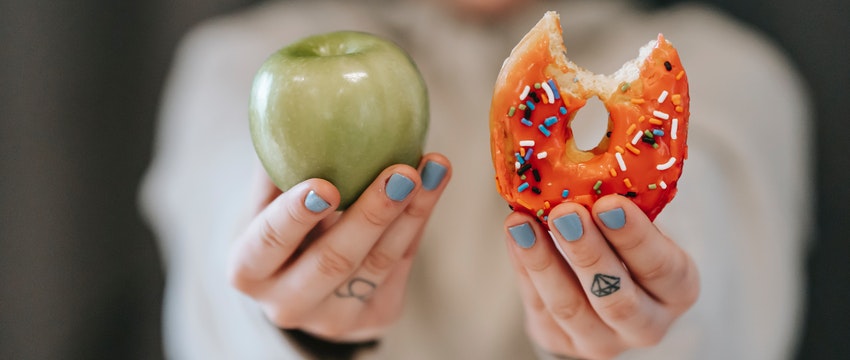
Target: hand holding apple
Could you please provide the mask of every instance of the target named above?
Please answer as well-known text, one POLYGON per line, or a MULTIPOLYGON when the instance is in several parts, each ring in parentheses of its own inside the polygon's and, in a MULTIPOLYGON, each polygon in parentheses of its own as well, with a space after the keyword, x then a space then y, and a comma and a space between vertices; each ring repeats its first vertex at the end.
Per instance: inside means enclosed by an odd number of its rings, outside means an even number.
POLYGON ((251 93, 250 110, 250 128, 256 151, 275 184, 284 191, 309 178, 327 179, 338 188, 341 196, 340 209, 346 209, 382 170, 392 164, 418 165, 429 120, 427 91, 418 70, 408 55, 393 43, 365 33, 344 31, 309 37, 288 46, 271 55, 257 73, 251 93))

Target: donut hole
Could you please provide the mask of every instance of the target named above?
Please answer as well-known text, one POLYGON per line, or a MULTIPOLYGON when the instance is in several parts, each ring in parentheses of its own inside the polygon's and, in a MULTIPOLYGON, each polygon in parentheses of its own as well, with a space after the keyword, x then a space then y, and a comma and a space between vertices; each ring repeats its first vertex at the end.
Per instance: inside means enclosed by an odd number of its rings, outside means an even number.
POLYGON ((597 97, 590 97, 581 109, 576 112, 575 116, 570 123, 570 127, 573 132, 573 139, 577 150, 587 152, 597 153, 607 151, 607 133, 610 127, 610 123, 609 114, 603 102, 597 97))

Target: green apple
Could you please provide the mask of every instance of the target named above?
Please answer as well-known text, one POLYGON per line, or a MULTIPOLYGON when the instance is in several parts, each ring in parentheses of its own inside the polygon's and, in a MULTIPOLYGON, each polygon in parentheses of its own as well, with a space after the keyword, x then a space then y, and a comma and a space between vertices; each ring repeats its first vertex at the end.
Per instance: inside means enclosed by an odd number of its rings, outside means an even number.
POLYGON ((311 178, 323 178, 334 184, 341 193, 340 209, 348 208, 386 166, 402 163, 416 167, 421 157, 429 120, 428 94, 423 79, 412 59, 400 48, 387 40, 361 32, 343 31, 307 37, 277 51, 266 60, 254 78, 250 102, 250 128, 255 149, 264 167, 275 184, 284 191, 304 180, 311 178))

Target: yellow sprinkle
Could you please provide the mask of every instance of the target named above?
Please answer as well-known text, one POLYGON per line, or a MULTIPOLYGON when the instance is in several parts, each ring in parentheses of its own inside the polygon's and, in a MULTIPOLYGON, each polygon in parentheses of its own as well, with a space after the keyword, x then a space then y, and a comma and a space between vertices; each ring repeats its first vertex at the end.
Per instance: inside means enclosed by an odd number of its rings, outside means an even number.
POLYGON ((681 95, 679 94, 674 94, 673 96, 672 94, 671 100, 674 105, 680 105, 681 103, 681 95))
POLYGON ((646 101, 644 99, 640 98, 632 98, 631 101, 634 104, 642 104, 646 101))
POLYGON ((681 70, 676 76, 676 80, 680 80, 684 75, 684 70, 681 70))
POLYGON ((626 151, 620 146, 615 146, 615 150, 619 153, 623 154, 626 151))
POLYGON ((646 118, 645 116, 641 115, 638 120, 639 122, 643 122, 646 118))
POLYGON ((631 188, 632 186, 632 184, 629 178, 626 178, 622 180, 624 184, 627 188, 631 188))
POLYGON ((683 107, 681 106, 676 106, 675 111, 681 113, 683 112, 683 107))
POLYGON ((650 120, 649 119, 649 123, 655 125, 661 125, 664 123, 661 120, 654 118, 650 120))
POLYGON ((617 176, 617 172, 614 168, 610 168, 609 170, 609 174, 610 173, 612 177, 616 177, 617 176))
POLYGON ((549 201, 544 201, 544 209, 549 209, 551 206, 549 201))
POLYGON ((546 93, 542 93, 540 94, 542 103, 547 104, 549 103, 547 96, 544 94, 546 93))
POLYGON ((640 154, 640 150, 628 143, 624 146, 631 152, 636 155, 638 155, 640 154))
POLYGON ((517 198, 517 203, 525 208, 529 209, 533 208, 530 205, 521 199, 519 198, 517 198))
POLYGON ((629 136, 634 132, 636 128, 636 124, 631 124, 629 128, 628 128, 626 133, 628 137, 629 136))
POLYGON ((525 156, 526 151, 524 147, 521 147, 520 150, 520 156, 523 157, 525 156))

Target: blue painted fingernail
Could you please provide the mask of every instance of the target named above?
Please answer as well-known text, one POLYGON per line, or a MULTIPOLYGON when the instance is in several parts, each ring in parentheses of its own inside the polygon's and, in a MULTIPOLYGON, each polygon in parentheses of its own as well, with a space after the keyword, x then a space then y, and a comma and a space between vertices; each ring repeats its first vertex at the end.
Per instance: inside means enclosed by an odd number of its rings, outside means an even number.
POLYGON ((386 194, 391 200, 398 201, 403 201, 411 192, 415 188, 415 183, 408 178, 400 174, 396 173, 391 176, 386 185, 386 194))
POLYGON ((423 187, 427 190, 433 190, 438 187, 445 175, 447 171, 446 167, 438 163, 431 161, 427 161, 423 169, 421 174, 422 182, 423 187))
POLYGON ((616 208, 611 210, 603 212, 598 213, 598 217, 602 220, 603 224, 610 229, 615 230, 622 228, 625 224, 626 221, 624 211, 622 208, 616 208))
POLYGON ((304 204, 307 209, 315 213, 319 213, 330 207, 330 204, 318 195, 315 191, 311 190, 307 195, 304 201, 304 204))
POLYGON ((524 224, 514 226, 509 228, 508 229, 512 237, 519 247, 526 249, 531 248, 535 244, 536 238, 534 232, 531 227, 528 223, 522 223, 524 224))
POLYGON ((558 232, 568 241, 575 241, 581 238, 583 234, 583 229, 581 220, 577 213, 573 213, 556 218, 552 221, 558 232))

